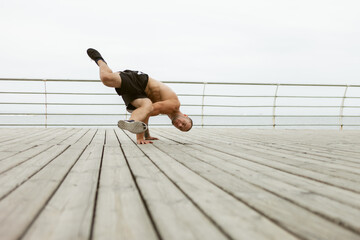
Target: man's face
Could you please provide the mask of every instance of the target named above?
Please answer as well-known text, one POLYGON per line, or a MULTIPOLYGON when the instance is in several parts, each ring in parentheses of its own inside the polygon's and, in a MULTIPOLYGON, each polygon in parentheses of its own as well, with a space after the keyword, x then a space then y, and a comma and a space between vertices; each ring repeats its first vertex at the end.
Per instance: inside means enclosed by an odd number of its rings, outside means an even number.
POLYGON ((192 127, 190 119, 187 116, 183 115, 185 116, 180 116, 174 119, 173 118, 172 124, 177 128, 182 131, 187 131, 192 127))

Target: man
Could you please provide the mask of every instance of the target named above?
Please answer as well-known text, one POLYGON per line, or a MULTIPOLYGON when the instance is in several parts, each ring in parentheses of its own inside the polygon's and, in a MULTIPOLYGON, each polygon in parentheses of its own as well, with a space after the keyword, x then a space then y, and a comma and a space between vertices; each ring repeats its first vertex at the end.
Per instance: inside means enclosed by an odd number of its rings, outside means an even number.
POLYGON ((148 127, 148 121, 150 116, 155 116, 161 114, 167 114, 175 127, 182 131, 189 131, 192 127, 193 124, 191 119, 186 115, 180 112, 180 103, 176 94, 167 86, 163 83, 158 81, 139 71, 134 71, 128 70, 117 72, 113 72, 108 66, 99 52, 94 49, 90 48, 86 51, 89 56, 100 67, 100 78, 104 85, 115 88, 116 92, 122 97, 129 112, 131 112, 131 116, 129 120, 120 120, 118 123, 119 128, 124 129, 136 134, 137 142, 139 144, 145 144, 152 143, 152 141, 157 139, 152 137, 151 138, 148 127))

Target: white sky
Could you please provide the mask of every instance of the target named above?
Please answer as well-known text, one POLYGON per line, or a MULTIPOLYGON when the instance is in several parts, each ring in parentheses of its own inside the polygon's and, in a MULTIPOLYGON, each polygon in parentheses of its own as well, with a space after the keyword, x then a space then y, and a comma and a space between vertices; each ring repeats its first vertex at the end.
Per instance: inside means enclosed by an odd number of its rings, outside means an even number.
POLYGON ((89 47, 97 48, 114 71, 128 69, 140 70, 161 81, 212 81, 235 82, 314 83, 337 83, 360 84, 360 1, 356 0, 246 0, 224 0, 220 1, 204 0, 183 0, 179 1, 159 0, 38 0, 1 0, 0 7, 1 50, 0 61, 0 78, 43 78, 98 79, 98 70, 94 62, 90 62, 85 50, 89 47))

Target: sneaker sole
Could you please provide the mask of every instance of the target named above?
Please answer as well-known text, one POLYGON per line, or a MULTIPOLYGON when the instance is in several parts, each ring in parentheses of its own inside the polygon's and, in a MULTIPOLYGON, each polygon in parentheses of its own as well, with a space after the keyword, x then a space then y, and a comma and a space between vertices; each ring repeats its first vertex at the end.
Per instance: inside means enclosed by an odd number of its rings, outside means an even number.
POLYGON ((129 122, 122 120, 121 119, 118 123, 118 127, 120 128, 136 134, 145 132, 147 129, 147 125, 145 123, 138 121, 133 122, 129 122))

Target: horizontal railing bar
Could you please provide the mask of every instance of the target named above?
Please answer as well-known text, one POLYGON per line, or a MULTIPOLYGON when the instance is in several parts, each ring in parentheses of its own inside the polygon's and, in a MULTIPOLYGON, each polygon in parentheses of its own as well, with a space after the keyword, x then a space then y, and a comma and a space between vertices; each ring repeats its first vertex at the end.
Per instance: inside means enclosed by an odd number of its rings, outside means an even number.
MULTIPOLYGON (((272 124, 245 125, 237 124, 218 124, 220 125, 206 124, 203 125, 199 124, 195 124, 192 126, 198 126, 196 127, 204 126, 208 126, 229 127, 241 126, 245 127, 252 126, 256 127, 265 126, 271 127, 274 125, 272 124)), ((47 126, 79 126, 83 127, 90 126, 105 126, 116 127, 116 124, 47 124, 47 126)), ((292 126, 296 127, 297 126, 332 126, 337 127, 340 125, 338 124, 276 124, 276 126, 288 126, 286 127, 292 126)), ((44 126, 44 124, 0 124, 0 126, 44 126)), ((170 124, 151 124, 150 127, 163 126, 173 126, 170 124)), ((344 127, 349 126, 360 126, 360 124, 343 124, 344 127)))
MULTIPOLYGON (((104 105, 121 106, 125 106, 124 104, 108 103, 47 103, 47 105, 99 105, 103 106, 104 105)), ((10 102, 8 103, 4 102, 0 102, 0 104, 5 105, 23 105, 21 104, 28 105, 44 105, 44 103, 28 103, 30 102, 24 103, 16 103, 10 102)))
MULTIPOLYGON (((276 124, 276 126, 334 126, 338 127, 340 125, 338 124, 276 124)), ((231 124, 227 125, 229 124, 223 125, 225 124, 219 125, 204 124, 204 126, 266 126, 273 127, 273 124, 259 125, 247 125, 231 124)), ((360 124, 343 124, 343 126, 360 126, 360 124)), ((200 125, 193 125, 196 126, 202 126, 200 125)))
MULTIPOLYGON (((27 115, 34 116, 42 116, 46 115, 59 116, 119 116, 130 115, 128 114, 111 114, 105 113, 101 114, 95 113, 47 113, 0 113, 1 116, 17 116, 22 115, 29 116, 27 115)), ((243 118, 250 117, 273 117, 274 115, 210 115, 204 114, 206 115, 196 114, 189 114, 190 117, 197 117, 201 116, 208 117, 245 117, 243 118)), ((276 118, 277 117, 305 117, 309 118, 314 117, 314 118, 321 117, 333 117, 338 119, 339 115, 275 115, 276 118)), ((344 117, 359 117, 360 119, 360 115, 341 115, 344 117)))
MULTIPOLYGON (((67 92, 61 93, 63 92, 46 92, 47 95, 118 95, 115 93, 83 93, 67 92)), ((42 92, 0 92, 0 94, 33 94, 33 95, 38 94, 42 95, 46 93, 42 92)))
POLYGON ((37 115, 43 116, 47 115, 62 116, 62 115, 67 116, 115 116, 130 115, 128 114, 108 114, 106 113, 102 114, 84 113, 85 114, 77 113, 0 113, 0 115, 4 115, 2 116, 9 115, 30 115, 39 116, 37 115))
MULTIPOLYGON (((118 126, 115 124, 47 124, 47 126, 84 126, 109 126, 113 127, 118 126)), ((44 127, 44 124, 0 124, 0 126, 40 126, 44 127)))
MULTIPOLYGON (((246 105, 242 106, 238 105, 211 105, 191 104, 182 104, 182 106, 186 106, 199 107, 203 106, 206 107, 227 107, 244 108, 248 108, 252 107, 257 108, 263 107, 264 108, 269 107, 273 107, 274 106, 266 105, 246 105)), ((124 104, 108 103, 47 103, 47 105, 81 105, 79 106, 86 105, 93 105, 104 106, 108 105, 115 106, 125 106, 124 104)), ((299 108, 339 108, 339 106, 303 106, 280 105, 275 106, 277 107, 290 108, 294 107, 299 108)), ((4 102, 0 102, 1 105, 44 105, 44 103, 33 103, 25 102, 27 103, 4 102)), ((360 108, 360 106, 343 106, 343 108, 360 108)))
POLYGON ((19 81, 36 82, 45 82, 43 81, 50 82, 96 82, 101 83, 101 80, 97 80, 83 79, 36 79, 18 78, 0 78, 0 81, 19 81))
MULTIPOLYGON (((266 95, 253 95, 249 96, 245 95, 240 96, 234 95, 203 95, 206 97, 230 97, 249 98, 274 98, 274 96, 266 95)), ((332 98, 341 99, 345 98, 342 96, 284 96, 278 95, 275 97, 280 98, 326 98, 324 99, 332 98)), ((360 97, 345 97, 347 99, 348 98, 356 98, 360 99, 360 97)), ((203 96, 201 95, 186 95, 189 96, 203 96)), ((182 96, 184 95, 178 94, 178 96, 182 96)))
MULTIPOLYGON (((339 115, 203 115, 204 116, 207 117, 274 117, 272 116, 279 117, 316 117, 339 117, 339 115)), ((360 117, 360 115, 343 115, 343 117, 360 117)), ((190 117, 198 116, 202 116, 201 114, 196 115, 192 114, 189 114, 190 117)))
MULTIPOLYGON (((115 93, 85 93, 65 92, 48 92, 45 94, 50 95, 95 95, 114 96, 119 96, 115 93)), ((268 95, 215 95, 204 95, 206 97, 229 97, 250 98, 274 98, 274 96, 268 95)), ((343 99, 344 97, 342 96, 284 96, 280 96, 282 95, 276 97, 281 98, 323 98, 327 99, 330 98, 343 99)), ((21 94, 28 95, 37 94, 42 95, 46 93, 42 92, 0 92, 0 94, 21 94)), ((200 94, 176 94, 179 96, 200 97, 204 96, 200 94)), ((360 97, 352 97, 348 96, 350 97, 345 97, 347 99, 360 99, 360 97)))
POLYGON ((174 82, 170 81, 162 81, 163 83, 172 84, 170 83, 179 84, 203 84, 205 83, 209 85, 237 85, 260 86, 306 86, 325 87, 347 87, 345 86, 352 87, 360 87, 360 85, 356 85, 336 84, 301 84, 277 83, 249 83, 229 82, 192 82, 178 81, 174 82))
MULTIPOLYGON (((287 108, 293 108, 291 107, 298 108, 338 108, 341 106, 302 106, 280 105, 276 105, 276 108, 280 107, 287 108)), ((259 107, 263 107, 265 108, 270 107, 272 108, 273 106, 266 105, 262 106, 261 105, 257 106, 258 105, 250 106, 242 106, 224 105, 203 105, 206 107, 226 107, 243 108, 248 108, 252 107, 256 108, 259 107)), ((344 108, 360 108, 360 106, 344 106, 344 108)), ((202 106, 200 105, 185 105, 185 104, 181 106, 202 106)))
MULTIPOLYGON (((293 83, 295 84, 285 83, 250 83, 228 82, 201 82, 195 81, 197 82, 175 81, 162 81, 163 83, 172 84, 198 84, 219 85, 249 85, 260 86, 258 85, 267 86, 318 86, 339 87, 360 87, 360 85, 348 84, 350 85, 342 84, 313 84, 307 83, 301 84, 293 83)), ((83 79, 37 79, 15 78, 0 78, 0 81, 33 81, 60 82, 102 82, 99 80, 90 80, 86 79, 82 80, 83 79)))

